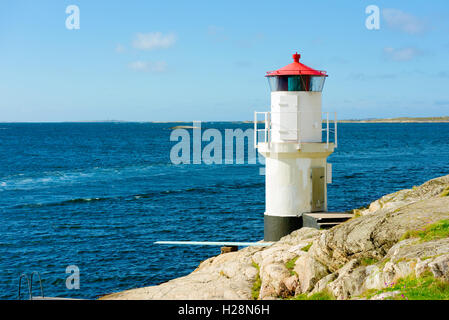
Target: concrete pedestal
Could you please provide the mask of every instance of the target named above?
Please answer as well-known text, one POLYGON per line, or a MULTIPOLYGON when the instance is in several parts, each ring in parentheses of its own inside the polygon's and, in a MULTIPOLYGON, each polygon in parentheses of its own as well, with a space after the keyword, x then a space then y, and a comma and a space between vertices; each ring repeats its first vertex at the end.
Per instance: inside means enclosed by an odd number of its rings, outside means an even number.
POLYGON ((266 179, 266 208, 264 218, 264 241, 277 241, 282 237, 302 227, 302 214, 308 212, 327 211, 327 191, 326 184, 328 172, 326 159, 334 150, 334 143, 296 143, 273 142, 269 143, 261 143, 257 146, 259 151, 266 159, 265 175, 266 179))
POLYGON ((300 216, 294 216, 290 217, 282 216, 276 216, 264 215, 264 241, 277 241, 284 236, 287 235, 303 226, 302 217, 300 216))

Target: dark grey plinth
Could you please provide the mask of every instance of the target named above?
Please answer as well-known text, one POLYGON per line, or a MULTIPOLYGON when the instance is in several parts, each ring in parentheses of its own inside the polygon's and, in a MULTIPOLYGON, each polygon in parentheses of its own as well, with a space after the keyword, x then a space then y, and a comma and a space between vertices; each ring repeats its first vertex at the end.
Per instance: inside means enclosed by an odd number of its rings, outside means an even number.
POLYGON ((301 228, 302 226, 302 216, 286 217, 274 216, 264 215, 264 241, 277 241, 284 236, 290 234, 291 232, 301 228))
POLYGON ((309 227, 319 229, 328 229, 338 225, 348 220, 354 216, 353 214, 345 212, 315 212, 313 213, 305 213, 302 215, 303 219, 303 227, 309 227))

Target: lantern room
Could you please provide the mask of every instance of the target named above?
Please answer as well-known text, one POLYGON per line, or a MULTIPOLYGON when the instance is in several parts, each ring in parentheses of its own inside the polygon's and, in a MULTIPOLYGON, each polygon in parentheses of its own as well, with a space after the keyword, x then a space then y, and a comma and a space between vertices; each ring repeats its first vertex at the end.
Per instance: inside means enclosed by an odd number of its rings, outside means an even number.
POLYGON ((296 52, 293 56, 294 62, 278 70, 267 72, 266 76, 268 80, 271 92, 284 91, 302 91, 321 92, 327 75, 325 71, 319 71, 311 68, 299 62, 301 56, 296 52))

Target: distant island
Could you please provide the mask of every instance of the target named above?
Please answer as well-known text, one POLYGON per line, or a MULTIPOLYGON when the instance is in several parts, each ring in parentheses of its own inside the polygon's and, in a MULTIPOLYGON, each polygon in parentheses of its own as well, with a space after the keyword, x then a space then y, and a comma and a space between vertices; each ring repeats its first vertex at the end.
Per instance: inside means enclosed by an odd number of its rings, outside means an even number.
POLYGON ((344 123, 434 123, 449 122, 449 116, 443 116, 441 117, 399 117, 395 118, 367 119, 357 119, 339 120, 339 122, 344 123))
MULTIPOLYGON (((346 119, 338 120, 339 123, 449 123, 449 116, 442 116, 440 117, 408 117, 386 118, 380 118, 358 119, 346 119)), ((243 123, 252 123, 255 121, 243 121, 243 123)), ((258 123, 262 123, 265 121, 258 121, 258 123)), ((324 118, 322 122, 327 122, 324 118)), ((331 119, 328 121, 333 122, 331 119)))

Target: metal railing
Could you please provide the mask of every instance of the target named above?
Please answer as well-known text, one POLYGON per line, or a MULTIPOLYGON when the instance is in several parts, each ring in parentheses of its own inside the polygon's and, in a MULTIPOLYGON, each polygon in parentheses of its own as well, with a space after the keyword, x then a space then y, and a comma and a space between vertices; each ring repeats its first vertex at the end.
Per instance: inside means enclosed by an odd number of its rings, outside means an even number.
POLYGON ((271 113, 269 112, 257 112, 257 110, 254 114, 254 147, 257 148, 259 132, 264 132, 264 142, 268 142, 268 144, 271 140, 270 131, 271 133, 271 113), (260 114, 264 115, 264 120, 263 120, 265 127, 262 129, 258 129, 258 115, 260 114))
POLYGON ((322 129, 322 131, 326 131, 326 140, 327 148, 329 148, 329 137, 330 133, 333 133, 334 135, 334 146, 336 149, 338 145, 337 136, 338 138, 337 131, 338 124, 337 118, 337 114, 338 113, 334 112, 334 129, 330 128, 329 123, 330 123, 329 116, 330 113, 328 112, 324 112, 322 113, 326 115, 326 128, 324 129, 322 129))
POLYGON ((44 299, 44 294, 41 277, 39 272, 35 271, 33 271, 29 278, 26 273, 22 273, 19 278, 18 296, 18 300, 22 299, 21 298, 21 295, 22 279, 25 278, 27 286, 28 292, 28 296, 29 300, 33 300, 33 276, 37 274, 39 282, 41 295, 42 296, 38 297, 44 299))
POLYGON ((22 279, 25 278, 27 286, 28 292, 28 296, 29 300, 32 300, 32 294, 31 290, 30 281, 28 275, 24 273, 22 273, 19 278, 18 295, 18 300, 22 299, 21 298, 21 293, 22 279))
MULTIPOLYGON (((257 148, 259 143, 271 143, 271 116, 272 112, 257 112, 257 110, 254 114, 254 147, 257 148), (258 128, 259 119, 258 115, 263 115, 263 119, 262 123, 264 123, 264 128, 258 128), (259 133, 263 131, 263 139, 259 139, 259 133)), ((329 117, 330 113, 328 112, 323 112, 322 122, 321 123, 325 122, 325 127, 321 129, 322 133, 324 130, 326 133, 326 148, 329 148, 330 138, 331 134, 335 135, 334 136, 334 145, 336 149, 338 145, 338 127, 337 114, 338 113, 334 112, 334 119, 331 121, 329 117), (334 124, 333 128, 329 125, 332 121, 334 124)), ((296 140, 295 138, 295 142, 301 145, 301 137, 299 133, 296 140)), ((301 112, 299 111, 297 112, 281 112, 284 113, 292 113, 297 114, 301 119, 301 112)), ((292 131, 297 133, 300 132, 300 128, 293 130, 284 130, 288 132, 292 131)))

